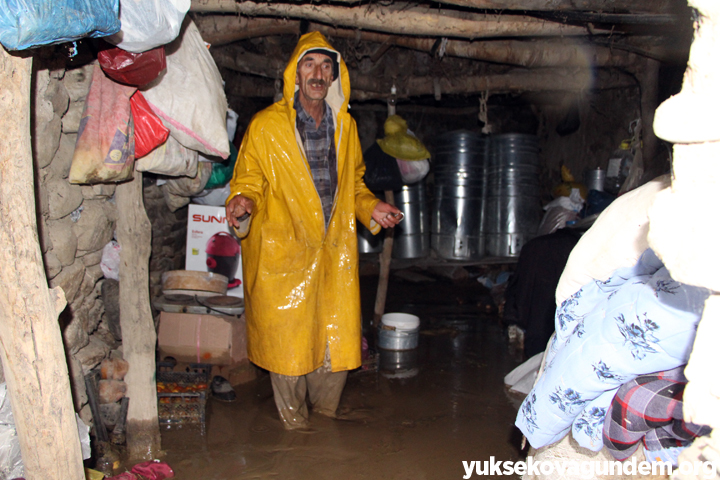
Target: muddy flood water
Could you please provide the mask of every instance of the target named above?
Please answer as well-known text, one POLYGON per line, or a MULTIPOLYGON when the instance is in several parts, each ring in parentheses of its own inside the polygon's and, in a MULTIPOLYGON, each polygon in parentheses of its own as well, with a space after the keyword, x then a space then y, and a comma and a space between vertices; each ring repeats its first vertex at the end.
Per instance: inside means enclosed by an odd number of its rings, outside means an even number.
MULTIPOLYGON (((525 457, 520 450, 521 436, 513 426, 516 411, 504 389, 503 376, 519 363, 508 351, 497 316, 487 312, 485 305, 489 298, 472 278, 456 283, 438 276, 412 283, 391 276, 386 312, 414 313, 422 319, 418 349, 404 354, 382 352, 379 369, 359 370, 350 373, 340 406, 340 412, 349 412, 346 420, 335 420, 311 413, 312 434, 285 431, 277 416, 269 376, 265 374, 252 382, 236 387, 237 400, 231 404, 210 399, 204 435, 195 425, 162 429, 163 460, 169 463, 180 480, 296 479, 300 480, 347 479, 443 480, 464 478, 463 461, 496 459, 515 461, 525 457)), ((372 350, 375 340, 369 327, 376 290, 377 276, 363 276, 361 280, 365 329, 372 350)))

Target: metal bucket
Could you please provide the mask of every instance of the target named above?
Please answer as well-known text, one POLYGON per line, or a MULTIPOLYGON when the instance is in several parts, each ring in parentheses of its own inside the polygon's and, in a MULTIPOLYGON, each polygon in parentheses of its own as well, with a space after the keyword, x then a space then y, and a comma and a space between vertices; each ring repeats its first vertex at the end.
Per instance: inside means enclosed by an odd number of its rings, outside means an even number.
POLYGON ((484 231, 487 253, 492 256, 515 257, 519 255, 523 244, 535 236, 542 217, 539 177, 539 152, 537 136, 522 134, 491 135, 488 148, 487 175, 486 183, 487 189, 484 231))
POLYGON ((418 340, 420 324, 420 320, 417 316, 406 313, 396 312, 398 313, 387 313, 382 316, 381 323, 378 334, 378 348, 388 350, 410 350, 416 348, 418 344, 418 340))
POLYGON ((408 350, 389 350, 379 349, 379 370, 384 377, 398 379, 415 377, 419 372, 418 363, 418 348, 408 350))
POLYGON ((426 190, 424 181, 411 185, 406 185, 399 191, 394 192, 395 205, 404 213, 404 220, 394 228, 392 257, 397 258, 420 258, 425 257, 429 254, 430 246, 430 232, 426 190))
POLYGON ((393 371, 402 370, 409 370, 418 366, 418 349, 412 349, 408 350, 379 350, 379 365, 380 369, 393 371))
POLYGON ((363 225, 358 222, 357 225, 357 231, 358 249, 359 253, 381 253, 383 246, 384 232, 374 235, 363 225))
POLYGON ((381 326, 378 332, 378 348, 388 350, 394 350, 398 351, 403 350, 410 350, 416 348, 418 345, 419 333, 419 327, 411 330, 388 329, 381 326))
POLYGON ((436 143, 435 163, 434 167, 435 189, 431 228, 431 245, 440 258, 455 260, 476 260, 482 258, 485 252, 484 221, 486 182, 485 170, 486 154, 486 142, 483 136, 467 131, 461 130, 447 133, 441 136, 436 143))

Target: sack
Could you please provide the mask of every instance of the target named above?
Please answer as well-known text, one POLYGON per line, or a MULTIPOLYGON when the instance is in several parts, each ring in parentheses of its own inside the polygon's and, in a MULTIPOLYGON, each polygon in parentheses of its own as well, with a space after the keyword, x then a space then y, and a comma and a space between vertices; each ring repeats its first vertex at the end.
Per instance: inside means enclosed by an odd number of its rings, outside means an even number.
POLYGON ((134 159, 134 127, 130 104, 130 98, 137 89, 116 83, 106 77, 99 66, 95 64, 91 84, 80 123, 68 181, 74 184, 87 184, 125 181, 132 178, 134 159))
POLYGON ((366 186, 371 190, 380 191, 389 190, 393 191, 400 190, 404 184, 396 159, 386 154, 377 143, 375 143, 365 152, 364 157, 366 168, 364 179, 366 186))
POLYGON ((140 91, 138 91, 130 98, 135 134, 135 158, 138 159, 147 155, 156 148, 167 141, 169 134, 169 130, 164 126, 162 122, 152 111, 140 91))
POLYGON ((190 203, 190 198, 202 192, 212 172, 212 165, 208 162, 198 162, 197 167, 197 173, 193 179, 185 176, 171 179, 162 185, 162 191, 167 205, 172 213, 190 203))
POLYGON ((428 174, 430 167, 429 159, 411 161, 396 159, 402 179, 405 184, 412 184, 420 181, 428 174))
POLYGON ((98 52, 98 60, 100 65, 107 76, 120 83, 136 86, 142 86, 154 80, 166 66, 165 53, 163 46, 141 53, 136 53, 128 52, 119 48, 111 48, 98 52))
POLYGON ((164 124, 170 129, 171 135, 185 147, 210 155, 225 158, 229 157, 228 139, 226 123, 227 103, 220 74, 195 24, 189 18, 184 22, 180 36, 171 44, 166 47, 167 72, 143 88, 143 94, 154 112, 162 119, 164 124))
POLYGON ((198 170, 198 152, 184 147, 172 137, 168 136, 164 143, 136 162, 136 169, 140 171, 172 176, 190 176, 195 177, 198 170))
POLYGON ((118 0, 0 0, 0 43, 10 50, 21 50, 41 45, 74 41, 87 36, 94 37, 102 37, 119 32, 121 25, 118 16, 118 0))
POLYGON ((122 25, 118 33, 107 38, 107 41, 129 52, 140 53, 172 42, 178 35, 183 20, 190 6, 190 0, 121 0, 120 5, 120 20, 122 25))

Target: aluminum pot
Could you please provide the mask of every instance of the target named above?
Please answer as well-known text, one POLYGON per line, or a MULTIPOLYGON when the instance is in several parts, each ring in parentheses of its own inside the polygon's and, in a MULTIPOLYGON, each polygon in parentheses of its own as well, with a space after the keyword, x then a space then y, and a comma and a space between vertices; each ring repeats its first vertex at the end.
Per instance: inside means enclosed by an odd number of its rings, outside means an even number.
POLYGON ((419 327, 414 329, 408 330, 392 329, 387 327, 381 326, 378 332, 378 348, 388 350, 410 350, 418 347, 419 336, 419 327))

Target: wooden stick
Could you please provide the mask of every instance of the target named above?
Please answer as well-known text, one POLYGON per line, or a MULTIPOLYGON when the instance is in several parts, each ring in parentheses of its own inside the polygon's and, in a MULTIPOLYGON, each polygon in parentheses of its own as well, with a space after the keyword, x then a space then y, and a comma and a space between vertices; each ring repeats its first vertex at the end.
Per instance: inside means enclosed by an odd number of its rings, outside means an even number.
MULTIPOLYGON (((393 246, 393 240, 394 228, 389 228, 385 230, 385 236, 383 244, 383 249, 380 255, 380 271, 375 306, 373 324, 376 328, 380 325, 381 319, 384 312, 387 295, 391 258, 393 246)), ((394 205, 394 195, 392 191, 385 190, 385 198, 387 203, 394 205)))

